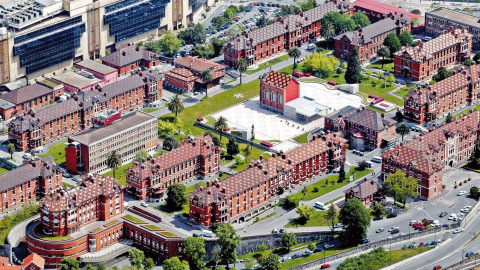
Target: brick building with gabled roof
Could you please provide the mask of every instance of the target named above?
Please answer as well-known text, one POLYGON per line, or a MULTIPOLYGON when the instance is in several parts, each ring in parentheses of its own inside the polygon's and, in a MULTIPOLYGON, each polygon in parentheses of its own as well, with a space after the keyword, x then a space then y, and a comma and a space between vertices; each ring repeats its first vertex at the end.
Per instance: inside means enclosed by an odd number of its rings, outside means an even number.
POLYGON ((457 109, 470 105, 479 100, 480 96, 480 65, 463 66, 453 70, 453 75, 433 85, 426 86, 419 89, 411 88, 409 93, 404 98, 404 114, 406 119, 421 124, 437 121, 457 109))
POLYGON ((399 36, 403 31, 411 32, 411 20, 402 14, 396 15, 390 14, 385 18, 362 28, 358 27, 355 31, 349 31, 339 35, 334 38, 334 53, 335 57, 345 60, 348 60, 353 51, 357 51, 359 56, 360 61, 364 63, 377 56, 377 52, 381 47, 388 34, 393 33, 399 36))
POLYGON ((260 81, 260 106, 265 109, 280 113, 284 113, 284 104, 300 97, 300 84, 291 76, 287 75, 274 71, 269 71, 261 76, 260 81))
POLYGON ((102 58, 102 64, 112 67, 118 70, 118 75, 124 75, 131 71, 135 70, 141 67, 144 67, 148 69, 154 66, 159 66, 159 60, 156 54, 147 50, 143 47, 139 47, 135 45, 123 45, 118 51, 114 52, 109 55, 102 58))
POLYGON ((209 183, 207 187, 197 186, 195 191, 190 196, 190 219, 203 225, 208 226, 215 222, 240 223, 245 221, 274 205, 282 193, 315 176, 325 172, 332 159, 344 160, 347 141, 335 133, 322 137, 315 136, 313 141, 285 154, 281 152, 278 156, 274 155, 269 159, 252 160, 248 168, 226 178, 220 182, 209 183))
POLYGON ((9 264, 9 258, 5 257, 0 257, 0 269, 3 270, 44 270, 45 264, 45 259, 34 253, 32 253, 23 260, 22 265, 13 265, 9 264))
POLYGON ((382 177, 385 181, 389 174, 399 170, 404 171, 407 176, 411 176, 417 178, 419 182, 419 196, 427 199, 438 195, 442 189, 442 179, 444 169, 449 167, 456 166, 466 163, 473 152, 478 138, 480 115, 479 111, 470 111, 469 115, 464 115, 450 123, 435 128, 431 127, 430 132, 426 133, 419 137, 414 136, 413 141, 407 141, 396 146, 391 150, 386 150, 382 156, 382 177))
POLYGON ((414 46, 403 46, 401 50, 397 51, 394 55, 394 70, 396 75, 406 77, 414 81, 420 81, 429 80, 437 71, 441 67, 447 67, 461 63, 470 58, 472 43, 472 35, 466 29, 453 29, 431 40, 424 43, 420 41, 414 46))
POLYGON ((387 17, 391 14, 402 14, 406 17, 410 19, 416 18, 420 20, 423 16, 404 11, 398 7, 384 3, 371 0, 356 0, 353 4, 353 10, 356 12, 361 12, 365 14, 369 19, 373 23, 374 23, 387 17))
POLYGON ((126 170, 127 186, 127 192, 142 200, 149 199, 157 199, 162 197, 168 187, 173 184, 182 183, 190 179, 200 178, 215 174, 220 171, 220 149, 214 145, 210 136, 196 138, 190 138, 187 140, 183 140, 181 144, 175 149, 168 153, 159 156, 155 158, 150 157, 144 162, 134 162, 133 166, 126 170))
POLYGON ((320 37, 321 20, 325 14, 332 11, 336 11, 345 14, 353 14, 351 5, 348 1, 342 0, 329 0, 323 4, 304 12, 277 19, 273 24, 267 26, 248 33, 234 37, 224 45, 224 64, 234 68, 239 58, 244 58, 249 66, 268 57, 271 57, 282 52, 286 52, 293 47, 299 47, 313 39, 320 37))
POLYGON ((357 184, 351 188, 344 191, 345 195, 345 201, 350 199, 355 198, 359 199, 364 205, 369 206, 371 202, 377 201, 378 202, 383 201, 384 197, 381 184, 375 179, 368 180, 364 179, 363 181, 357 184))

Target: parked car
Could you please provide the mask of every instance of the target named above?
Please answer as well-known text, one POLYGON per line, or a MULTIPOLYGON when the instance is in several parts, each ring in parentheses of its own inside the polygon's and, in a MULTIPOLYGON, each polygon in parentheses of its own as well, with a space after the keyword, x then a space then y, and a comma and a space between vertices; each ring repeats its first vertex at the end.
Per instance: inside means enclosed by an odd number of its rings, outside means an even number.
POLYGON ((458 196, 462 196, 467 194, 467 192, 462 190, 463 191, 459 191, 457 195, 458 196))
POLYGON ((373 221, 382 220, 383 218, 383 216, 377 216, 373 218, 373 221))
POLYGON ((301 255, 299 254, 295 254, 290 257, 293 259, 295 259, 301 257, 301 255))
POLYGON ((363 243, 361 244, 366 244, 370 242, 370 240, 366 238, 364 240, 363 238, 361 242, 363 243))
POLYGON ((470 251, 466 253, 465 256, 466 257, 468 258, 473 256, 474 254, 474 252, 470 251))
POLYGON ((427 230, 427 227, 425 226, 421 226, 421 228, 420 226, 418 230, 421 231, 427 230))
POLYGON ((440 265, 436 265, 438 266, 434 266, 433 269, 434 270, 438 270, 442 269, 442 266, 440 265))
POLYGON ((324 247, 326 249, 332 248, 335 246, 331 244, 325 244, 324 247))
POLYGON ((302 256, 306 257, 304 256, 308 256, 314 253, 310 250, 306 250, 302 253, 302 256))
POLYGON ((77 182, 81 180, 81 177, 78 175, 74 175, 72 178, 72 180, 77 181, 77 182))
POLYGON ((462 228, 458 228, 456 229, 455 229, 453 233, 456 234, 463 232, 465 230, 462 228))
POLYGON ((385 229, 384 228, 380 228, 376 230, 376 233, 380 233, 385 231, 385 229))
POLYGON ((280 233, 282 234, 286 232, 286 230, 284 229, 280 229, 279 232, 280 233))
POLYGON ((416 220, 411 220, 409 225, 412 226, 416 223, 418 223, 418 221, 416 220))
POLYGON ((342 228, 343 226, 343 224, 342 223, 338 223, 334 225, 334 228, 342 228))
POLYGON ((72 175, 66 172, 65 172, 61 174, 63 175, 61 176, 68 178, 72 177, 70 176, 72 175))
POLYGON ((285 261, 291 260, 291 257, 285 256, 286 257, 282 257, 281 260, 283 262, 287 262, 285 261))
POLYGON ((324 251, 322 250, 324 249, 320 247, 316 247, 314 251, 312 252, 316 253, 324 251))
POLYGON ((195 237, 199 237, 202 235, 196 234, 198 233, 193 233, 192 236, 195 237))
POLYGON ((278 230, 277 229, 273 229, 272 232, 272 234, 277 234, 278 232, 278 230))
POLYGON ((323 269, 329 268, 330 266, 330 264, 322 264, 320 268, 323 269))
POLYGON ((392 213, 388 215, 387 218, 394 218, 398 216, 398 214, 396 213, 392 213))
POLYGON ((301 78, 305 76, 304 73, 296 71, 297 72, 293 72, 292 75, 293 76, 300 78, 301 78))
POLYGON ((146 202, 141 202, 141 206, 145 207, 149 207, 149 204, 145 203, 146 202))
POLYGON ((370 160, 373 162, 377 163, 381 163, 382 162, 382 158, 379 156, 375 156, 370 160))
POLYGON ((448 215, 448 213, 447 212, 443 212, 441 213, 440 213, 439 217, 442 218, 448 215))

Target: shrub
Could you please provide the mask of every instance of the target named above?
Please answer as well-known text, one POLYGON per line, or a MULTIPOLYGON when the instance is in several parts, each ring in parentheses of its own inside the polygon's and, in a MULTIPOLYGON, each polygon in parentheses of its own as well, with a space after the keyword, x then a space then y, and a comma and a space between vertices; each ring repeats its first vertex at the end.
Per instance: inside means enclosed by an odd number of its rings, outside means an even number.
POLYGON ((315 191, 313 192, 319 192, 320 190, 320 188, 316 186, 315 186, 313 190, 315 191))

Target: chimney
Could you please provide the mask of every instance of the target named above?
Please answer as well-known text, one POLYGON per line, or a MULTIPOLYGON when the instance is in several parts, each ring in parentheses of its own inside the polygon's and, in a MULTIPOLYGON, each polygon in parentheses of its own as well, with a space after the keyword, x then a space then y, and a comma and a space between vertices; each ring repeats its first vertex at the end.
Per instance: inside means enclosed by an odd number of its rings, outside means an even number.
POLYGON ((260 155, 260 160, 263 160, 263 155, 260 155))
POLYGON ((137 45, 135 50, 138 52, 139 51, 139 47, 137 45))
POLYGON ((126 56, 126 52, 124 51, 122 51, 122 56, 126 56))

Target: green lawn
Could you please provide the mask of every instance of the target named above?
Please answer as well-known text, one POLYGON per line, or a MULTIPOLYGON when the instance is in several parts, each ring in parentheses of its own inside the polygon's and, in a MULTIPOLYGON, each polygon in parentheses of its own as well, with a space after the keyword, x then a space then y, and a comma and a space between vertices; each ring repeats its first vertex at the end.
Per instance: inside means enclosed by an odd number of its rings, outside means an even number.
POLYGON ((380 60, 376 62, 369 65, 368 66, 368 67, 377 69, 382 70, 382 64, 383 62, 384 66, 383 70, 392 73, 394 73, 394 60, 389 58, 385 58, 385 60, 380 60))
POLYGON ((302 227, 309 227, 324 226, 328 226, 329 224, 325 217, 327 213, 327 211, 319 211, 315 210, 315 211, 311 218, 305 223, 297 219, 294 219, 284 226, 287 227, 297 227, 295 226, 302 227))
POLYGON ((0 168, 0 175, 5 173, 9 171, 9 170, 4 168, 0 168))
POLYGON ((51 156, 54 158, 54 162, 57 164, 62 165, 60 166, 65 165, 66 158, 65 157, 65 141, 63 141, 56 144, 52 145, 49 146, 48 152, 40 156, 43 157, 47 157, 51 156))
POLYGON ((74 187, 73 185, 63 182, 62 185, 62 187, 65 187, 63 188, 67 190, 74 187))
POLYGON ((18 213, 14 215, 10 215, 5 218, 2 220, 0 220, 0 244, 6 243, 6 237, 11 228, 22 221, 27 219, 37 214, 38 212, 38 205, 33 205, 18 213))
POLYGON ((319 197, 332 191, 342 187, 350 183, 348 180, 351 174, 354 173, 354 179, 356 180, 361 178, 371 173, 373 171, 367 168, 362 171, 358 170, 358 167, 352 167, 346 175, 346 180, 341 183, 337 183, 338 177, 337 175, 331 175, 308 186, 307 185, 308 191, 306 194, 304 199, 304 195, 300 192, 289 196, 295 196, 296 200, 311 200, 319 197), (319 191, 315 193, 315 187, 318 187, 319 191), (328 186, 326 183, 328 180, 328 186))
MULTIPOLYGON (((239 257, 241 259, 245 259, 250 258, 255 259, 261 256, 266 256, 272 253, 277 254, 281 254, 286 252, 280 247, 281 248, 272 249, 268 249, 262 252, 254 252, 245 254, 239 257)), ((296 244, 291 247, 291 250, 301 249, 308 246, 309 243, 298 243, 300 244, 296 244)))
POLYGON ((157 231, 163 230, 163 229, 154 225, 150 225, 150 224, 148 225, 142 226, 150 230, 157 231))
POLYGON ((148 223, 140 219, 130 215, 126 215, 122 217, 122 218, 137 224, 139 224, 148 223))
MULTIPOLYGON (((115 171, 116 175, 116 179, 115 180, 119 183, 125 186, 126 186, 126 176, 125 171, 133 165, 132 161, 131 163, 128 163, 120 167, 115 171)), ((113 170, 103 174, 103 176, 113 176, 113 170)))
POLYGON ((273 59, 267 62, 260 64, 258 68, 253 70, 249 70, 245 71, 245 74, 252 74, 262 70, 271 66, 289 59, 289 55, 287 54, 273 59))
POLYGON ((39 238, 50 241, 59 241, 73 239, 69 236, 51 236, 44 234, 44 233, 41 226, 39 225, 37 225, 34 229, 34 234, 39 238))
MULTIPOLYGON (((248 161, 243 160, 245 161, 241 164, 234 164, 231 168, 236 171, 241 171, 245 170, 248 166, 250 161, 252 158, 258 160, 259 160, 261 154, 265 159, 272 157, 268 154, 264 152, 264 151, 254 147, 255 148, 251 149, 251 153, 248 159, 248 161)), ((242 154, 243 154, 243 151, 242 150, 248 145, 241 143, 239 143, 239 148, 242 154)))
POLYGON ((406 86, 408 87, 404 87, 397 91, 395 93, 399 96, 403 98, 408 94, 410 93, 410 87, 406 86))
MULTIPOLYGON (((323 252, 319 252, 317 253, 311 254, 310 256, 294 259, 280 264, 281 268, 286 270, 299 265, 312 261, 323 258, 324 257, 324 253, 323 252)), ((332 255, 351 249, 351 247, 341 247, 343 248, 339 248, 329 249, 325 251, 325 256, 329 256, 332 255)))
MULTIPOLYGON (((197 104, 186 108, 177 115, 184 122, 184 130, 189 129, 194 136, 200 136, 204 134, 205 130, 194 126, 197 118, 206 116, 218 111, 239 103, 258 95, 259 93, 259 81, 258 79, 251 82, 242 84, 214 96, 206 98, 197 104), (245 98, 234 98, 233 95, 237 93, 242 93, 245 98)), ((163 120, 167 121, 175 115, 171 113, 159 118, 163 120)))
POLYGON ((294 138, 295 141, 299 143, 308 143, 308 136, 309 132, 305 133, 294 138))
POLYGON ((476 105, 478 106, 472 108, 468 108, 460 112, 455 114, 455 115, 452 116, 455 118, 459 118, 460 116, 466 114, 464 115, 468 114, 471 109, 478 110, 480 110, 480 105, 476 105))
POLYGON ((167 237, 177 237, 179 236, 175 234, 170 232, 165 231, 159 232, 157 233, 167 237))

